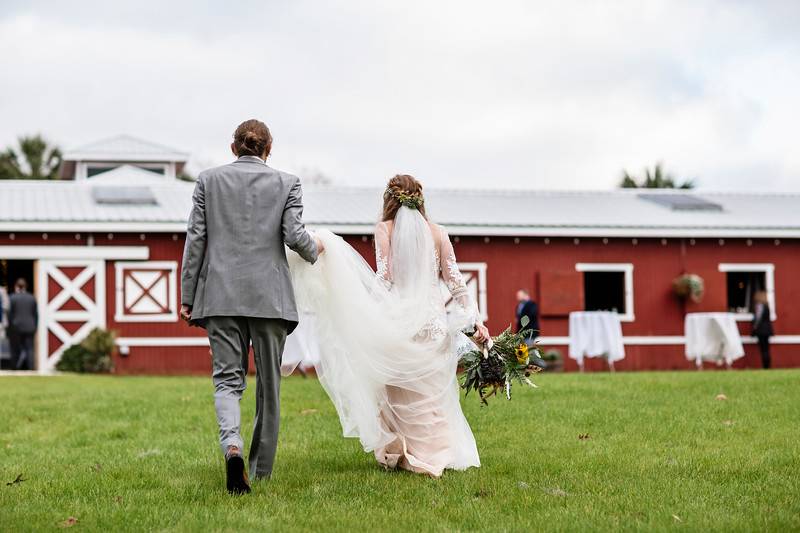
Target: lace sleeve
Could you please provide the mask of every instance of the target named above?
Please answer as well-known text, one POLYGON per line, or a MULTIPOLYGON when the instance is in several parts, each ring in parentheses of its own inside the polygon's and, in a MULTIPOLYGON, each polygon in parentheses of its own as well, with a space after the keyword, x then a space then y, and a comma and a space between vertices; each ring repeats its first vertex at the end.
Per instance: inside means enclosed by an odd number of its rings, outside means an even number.
POLYGON ((476 303, 471 296, 461 273, 458 267, 454 250, 447 231, 442 227, 440 227, 441 239, 439 252, 441 273, 442 278, 452 297, 454 302, 458 305, 460 311, 470 318, 473 324, 483 323, 476 303))
POLYGON ((392 284, 392 276, 390 267, 391 253, 391 245, 389 231, 386 223, 382 222, 377 224, 374 235, 376 263, 376 274, 386 287, 390 288, 392 284))

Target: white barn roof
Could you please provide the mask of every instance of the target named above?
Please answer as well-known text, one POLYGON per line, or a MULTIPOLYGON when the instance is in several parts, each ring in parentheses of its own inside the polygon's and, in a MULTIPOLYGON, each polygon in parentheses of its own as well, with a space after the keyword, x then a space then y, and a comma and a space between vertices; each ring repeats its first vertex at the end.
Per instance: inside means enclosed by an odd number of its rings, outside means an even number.
POLYGON ((187 161, 188 154, 172 148, 128 135, 119 135, 69 150, 63 156, 64 161, 102 161, 181 162, 187 161))
POLYGON ((47 231, 51 232, 68 231, 129 231, 134 232, 157 231, 180 231, 185 227, 191 205, 191 195, 194 184, 156 177, 154 181, 148 176, 149 172, 135 168, 136 174, 130 171, 132 167, 122 167, 108 173, 110 179, 100 178, 79 181, 37 181, 17 180, 0 182, 0 196, 3 200, 0 209, 0 231, 47 231), (144 205, 97 202, 95 190, 105 188, 124 189, 131 186, 149 191, 155 201, 144 205), (141 182, 117 182, 116 179, 124 179, 125 175, 141 178, 141 182))
MULTIPOLYGON (((714 193, 678 190, 546 191, 496 191, 426 189, 426 208, 431 219, 448 226, 451 233, 466 235, 557 236, 751 236, 800 237, 800 194, 714 193), (650 199, 643 199, 642 194, 673 200, 689 196, 710 205, 704 210, 690 204, 689 209, 674 209, 650 199)), ((380 211, 382 189, 368 188, 329 188, 305 192, 309 223, 335 226, 345 233, 359 233, 371 229, 380 211)))
MULTIPOLYGON (((800 238, 800 194, 762 193, 722 193, 669 190, 557 191, 490 191, 426 189, 426 206, 431 219, 446 225, 452 235, 513 236, 696 237, 737 237, 800 238)), ((191 204, 192 184, 175 180, 165 180, 139 168, 125 166, 82 182, 36 181, 0 181, 0 231, 131 231, 180 232, 184 230, 191 204), (100 194, 92 189, 114 187, 148 188, 153 201, 143 203, 141 194, 100 194)), ((341 234, 369 234, 380 213, 382 189, 351 187, 309 187, 304 192, 305 220, 311 227, 327 227, 341 234)))

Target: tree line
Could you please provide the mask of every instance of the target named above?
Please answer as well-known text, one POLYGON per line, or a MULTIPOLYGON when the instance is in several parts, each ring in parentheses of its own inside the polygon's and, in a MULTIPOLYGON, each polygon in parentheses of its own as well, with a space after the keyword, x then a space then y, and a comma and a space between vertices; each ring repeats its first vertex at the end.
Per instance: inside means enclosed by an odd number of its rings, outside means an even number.
POLYGON ((50 144, 40 135, 19 137, 16 147, 8 147, 0 153, 0 179, 56 179, 62 158, 62 153, 59 148, 50 144))
MULTIPOLYGON (((57 179, 62 159, 62 152, 58 147, 47 142, 40 134, 19 137, 16 146, 9 146, 0 153, 0 179, 57 179)), ((644 175, 640 177, 633 176, 627 170, 623 170, 623 176, 619 184, 619 188, 678 189, 692 189, 695 185, 694 179, 679 181, 664 171, 662 163, 658 162, 654 167, 652 171, 648 168, 644 169, 644 175)), ((183 174, 178 179, 193 180, 190 176, 183 174)), ((329 178, 325 177, 320 182, 325 184, 330 183, 329 178)), ((316 183, 319 177, 312 174, 311 180, 316 183)))

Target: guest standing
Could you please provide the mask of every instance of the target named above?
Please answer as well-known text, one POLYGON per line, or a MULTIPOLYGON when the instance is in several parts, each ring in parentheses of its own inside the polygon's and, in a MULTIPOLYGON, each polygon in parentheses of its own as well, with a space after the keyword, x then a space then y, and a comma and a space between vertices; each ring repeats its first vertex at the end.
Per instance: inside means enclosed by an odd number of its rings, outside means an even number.
MULTIPOLYGON (((0 285, 0 363, 5 359, 10 358, 10 352, 8 344, 8 313, 10 305, 7 289, 4 285, 0 285)), ((0 283, 4 283, 1 280, 0 283)))
POLYGON ((516 296, 518 304, 516 310, 516 331, 520 332, 522 329, 528 330, 527 341, 531 344, 539 334, 539 324, 538 307, 535 301, 531 299, 528 290, 524 289, 519 289, 516 296), (529 321, 527 325, 523 328, 522 321, 522 317, 527 317, 529 321))
POLYGON ((771 311, 768 304, 767 295, 765 291, 760 291, 755 294, 755 305, 753 314, 752 335, 757 338, 762 362, 762 366, 766 369, 770 368, 771 364, 770 345, 769 341, 770 337, 774 335, 771 319, 771 311))
POLYGON ((38 312, 35 298, 27 290, 27 283, 25 279, 21 278, 16 281, 14 294, 10 296, 9 322, 12 360, 12 368, 19 370, 29 370, 33 368, 33 340, 38 324, 38 312))

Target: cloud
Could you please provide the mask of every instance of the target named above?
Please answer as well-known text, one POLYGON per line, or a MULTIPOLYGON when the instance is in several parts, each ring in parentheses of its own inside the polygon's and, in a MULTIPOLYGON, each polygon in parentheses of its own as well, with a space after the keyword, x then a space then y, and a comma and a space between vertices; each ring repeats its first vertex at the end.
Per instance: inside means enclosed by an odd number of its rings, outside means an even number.
POLYGON ((800 189, 800 152, 794 148, 793 130, 800 119, 800 39, 794 31, 800 12, 791 2, 649 1, 612 2, 369 2, 237 3, 225 10, 188 2, 111 2, 50 3, 10 2, 0 14, 0 70, 13 73, 0 88, 0 143, 9 143, 20 133, 42 131, 66 148, 125 131, 192 152, 194 169, 227 161, 230 134, 238 122, 251 116, 266 119, 276 138, 273 165, 291 171, 317 169, 345 184, 379 184, 396 171, 415 173, 431 186, 530 188, 607 188, 615 185, 624 167, 634 172, 659 160, 680 177, 696 177, 704 189, 800 189))

